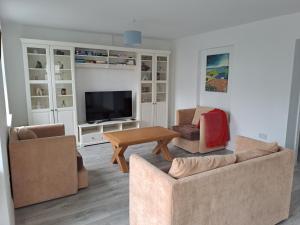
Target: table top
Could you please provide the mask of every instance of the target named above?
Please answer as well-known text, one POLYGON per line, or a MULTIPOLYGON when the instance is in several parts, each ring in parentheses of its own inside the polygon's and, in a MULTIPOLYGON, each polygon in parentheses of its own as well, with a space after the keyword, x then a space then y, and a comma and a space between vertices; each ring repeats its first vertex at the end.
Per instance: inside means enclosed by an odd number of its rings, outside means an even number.
POLYGON ((104 134, 104 138, 106 139, 114 145, 119 146, 140 144, 155 141, 165 140, 168 139, 172 139, 176 137, 179 137, 180 135, 179 133, 169 129, 157 126, 156 127, 152 127, 140 128, 129 130, 113 132, 106 133, 104 134))

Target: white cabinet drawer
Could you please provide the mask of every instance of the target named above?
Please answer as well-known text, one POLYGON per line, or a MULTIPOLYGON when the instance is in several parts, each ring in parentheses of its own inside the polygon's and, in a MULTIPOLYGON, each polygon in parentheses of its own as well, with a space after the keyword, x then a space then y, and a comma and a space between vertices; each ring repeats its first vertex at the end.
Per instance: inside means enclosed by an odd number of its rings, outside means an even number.
POLYGON ((86 134, 82 135, 82 143, 85 145, 93 144, 97 143, 101 143, 103 140, 102 135, 99 133, 88 133, 90 134, 86 134))

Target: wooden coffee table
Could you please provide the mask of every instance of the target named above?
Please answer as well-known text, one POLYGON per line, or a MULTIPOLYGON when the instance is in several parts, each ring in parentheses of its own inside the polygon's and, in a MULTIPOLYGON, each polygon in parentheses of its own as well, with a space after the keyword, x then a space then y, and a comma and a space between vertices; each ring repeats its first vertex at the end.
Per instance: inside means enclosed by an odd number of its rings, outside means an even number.
POLYGON ((174 138, 180 136, 180 133, 161 127, 151 127, 134 129, 125 131, 110 132, 104 134, 104 138, 112 144, 114 152, 112 158, 112 163, 114 164, 118 163, 121 171, 127 174, 128 170, 128 164, 125 159, 124 154, 128 146, 133 145, 150 142, 157 141, 157 144, 153 151, 154 154, 158 154, 161 153, 165 160, 171 161, 173 158, 171 155, 167 146, 170 141, 174 138))

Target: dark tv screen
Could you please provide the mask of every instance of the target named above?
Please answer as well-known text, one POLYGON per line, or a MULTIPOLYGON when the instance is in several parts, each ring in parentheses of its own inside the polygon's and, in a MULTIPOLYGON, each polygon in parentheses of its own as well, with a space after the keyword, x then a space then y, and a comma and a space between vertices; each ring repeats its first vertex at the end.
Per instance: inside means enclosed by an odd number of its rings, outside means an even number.
POLYGON ((90 122, 115 119, 119 118, 132 117, 132 91, 107 91, 105 92, 85 92, 86 114, 86 121, 90 122))

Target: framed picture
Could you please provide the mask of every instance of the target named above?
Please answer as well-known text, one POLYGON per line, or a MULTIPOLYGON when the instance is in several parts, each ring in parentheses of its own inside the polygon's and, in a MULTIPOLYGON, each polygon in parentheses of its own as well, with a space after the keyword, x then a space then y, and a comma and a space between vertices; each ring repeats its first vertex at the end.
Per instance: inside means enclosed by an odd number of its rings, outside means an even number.
POLYGON ((200 61, 201 71, 200 73, 202 86, 202 91, 209 92, 227 93, 230 79, 229 80, 231 69, 231 48, 218 48, 205 50, 201 52, 201 63, 200 61))

